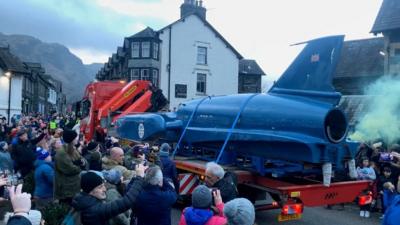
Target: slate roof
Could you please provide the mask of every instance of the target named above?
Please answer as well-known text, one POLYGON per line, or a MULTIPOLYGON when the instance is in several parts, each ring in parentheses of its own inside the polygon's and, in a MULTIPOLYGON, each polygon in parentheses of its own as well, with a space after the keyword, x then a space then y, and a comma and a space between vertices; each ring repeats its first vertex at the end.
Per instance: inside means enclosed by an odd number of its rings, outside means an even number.
POLYGON ((361 95, 346 95, 342 96, 338 106, 346 115, 348 120, 349 125, 355 125, 368 110, 371 105, 371 100, 372 100, 371 96, 361 95))
POLYGON ((400 1, 398 0, 383 0, 383 2, 380 9, 373 26, 371 32, 375 34, 390 30, 396 29, 400 29, 400 1))
POLYGON ((257 75, 266 75, 265 73, 257 63, 255 60, 247 59, 243 59, 239 61, 239 74, 257 75))
POLYGON ((12 54, 10 52, 9 48, 0 48, 0 67, 5 71, 9 71, 17 73, 24 73, 26 74, 30 72, 25 68, 25 67, 21 60, 12 54))
POLYGON ((384 38, 370 38, 372 39, 367 39, 348 41, 344 42, 341 54, 338 65, 335 72, 334 78, 349 77, 358 77, 379 76, 384 74, 384 57, 379 53, 384 50, 384 38))
POLYGON ((157 37, 157 32, 152 29, 153 28, 148 27, 147 28, 127 38, 130 38, 128 39, 135 38, 153 38, 157 37))
POLYGON ((227 41, 212 25, 206 20, 201 17, 195 13, 194 14, 190 14, 176 21, 161 29, 157 32, 162 32, 162 31, 171 27, 180 22, 184 21, 187 17, 194 16, 195 16, 201 20, 204 24, 205 25, 214 32, 217 37, 221 39, 228 48, 232 50, 237 57, 239 59, 243 59, 243 56, 227 41))

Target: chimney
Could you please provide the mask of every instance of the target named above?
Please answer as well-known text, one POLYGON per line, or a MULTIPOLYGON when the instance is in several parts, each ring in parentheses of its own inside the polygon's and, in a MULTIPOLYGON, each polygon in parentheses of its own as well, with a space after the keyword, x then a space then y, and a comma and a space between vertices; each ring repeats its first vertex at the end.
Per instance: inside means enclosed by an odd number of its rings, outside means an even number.
POLYGON ((184 0, 184 3, 180 6, 181 12, 181 18, 183 18, 189 15, 194 14, 198 15, 200 17, 205 20, 206 20, 206 10, 203 6, 203 0, 184 0))

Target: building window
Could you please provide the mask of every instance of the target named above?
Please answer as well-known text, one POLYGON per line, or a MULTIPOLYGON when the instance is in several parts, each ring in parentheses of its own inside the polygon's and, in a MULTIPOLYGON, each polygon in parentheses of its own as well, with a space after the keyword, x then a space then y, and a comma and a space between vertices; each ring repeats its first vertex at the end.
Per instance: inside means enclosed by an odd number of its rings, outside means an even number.
POLYGON ((153 43, 153 57, 154 59, 158 59, 159 49, 159 44, 157 43, 153 43))
POLYGON ((139 58, 140 56, 140 43, 138 42, 133 42, 132 45, 132 58, 139 58))
POLYGON ((395 57, 396 56, 400 56, 400 48, 396 48, 394 52, 395 57))
POLYGON ((157 87, 159 86, 159 81, 158 79, 159 75, 158 77, 158 72, 157 70, 153 70, 152 73, 152 84, 157 87))
POLYGON ((151 81, 150 78, 149 69, 142 69, 141 72, 141 80, 144 80, 151 81))
POLYGON ((147 58, 150 57, 150 42, 142 42, 142 56, 143 58, 147 58))
POLYGON ((183 84, 175 84, 175 98, 187 98, 187 85, 183 84))
POLYGON ((205 47, 197 47, 197 64, 201 64, 206 65, 207 63, 207 48, 205 47))
POLYGON ((130 78, 130 80, 140 80, 140 73, 139 69, 131 69, 130 78))
POLYGON ((198 73, 197 76, 197 83, 196 88, 197 94, 206 94, 206 74, 198 73))

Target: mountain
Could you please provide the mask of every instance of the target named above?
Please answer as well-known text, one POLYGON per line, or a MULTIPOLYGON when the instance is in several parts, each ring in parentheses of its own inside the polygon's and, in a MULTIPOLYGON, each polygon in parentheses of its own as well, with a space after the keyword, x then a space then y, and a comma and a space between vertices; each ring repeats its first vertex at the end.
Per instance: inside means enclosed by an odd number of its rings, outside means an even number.
POLYGON ((63 91, 67 97, 67 102, 71 103, 79 100, 83 97, 84 90, 87 84, 94 80, 96 74, 103 64, 99 63, 96 63, 88 65, 83 64, 80 58, 70 52, 68 48, 58 43, 46 43, 36 38, 25 35, 7 35, 0 33, 0 46, 5 46, 9 45, 11 52, 25 62, 35 62, 40 63, 45 69, 47 74, 51 75, 54 78, 61 81, 63 85, 63 91))

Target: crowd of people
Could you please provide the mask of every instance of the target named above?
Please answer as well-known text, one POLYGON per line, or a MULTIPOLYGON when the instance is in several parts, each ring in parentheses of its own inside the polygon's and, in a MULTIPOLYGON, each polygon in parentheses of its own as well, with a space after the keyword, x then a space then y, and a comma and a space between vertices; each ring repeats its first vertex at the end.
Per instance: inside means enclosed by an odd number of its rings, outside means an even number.
MULTIPOLYGON (((0 197, 0 204, 6 202, 11 203, 12 207, 7 210, 1 208, 0 219, 5 224, 43 224, 42 214, 53 202, 69 206, 70 210, 63 220, 63 224, 103 225, 171 225, 171 209, 178 199, 179 189, 178 175, 174 162, 169 158, 171 147, 166 142, 158 146, 151 146, 146 143, 137 143, 122 147, 116 137, 108 137, 102 142, 91 141, 85 143, 79 130, 79 120, 74 115, 64 116, 55 114, 50 117, 39 115, 22 116, 19 120, 13 119, 11 124, 7 124, 6 119, 0 117, 0 197)), ((179 225, 253 225, 255 220, 255 211, 251 201, 238 197, 235 175, 226 171, 217 163, 207 163, 206 168, 205 185, 199 185, 193 190, 191 206, 183 209, 179 225)))
POLYGON ((400 145, 396 143, 389 146, 381 140, 378 140, 371 143, 365 143, 361 144, 358 154, 357 160, 359 165, 357 168, 358 180, 369 180, 373 181, 372 192, 372 200, 369 204, 365 205, 360 208, 360 217, 370 217, 370 212, 380 210, 382 214, 381 218, 384 224, 397 224, 393 221, 390 221, 393 216, 387 216, 390 214, 396 213, 400 215, 400 151, 400 145))

